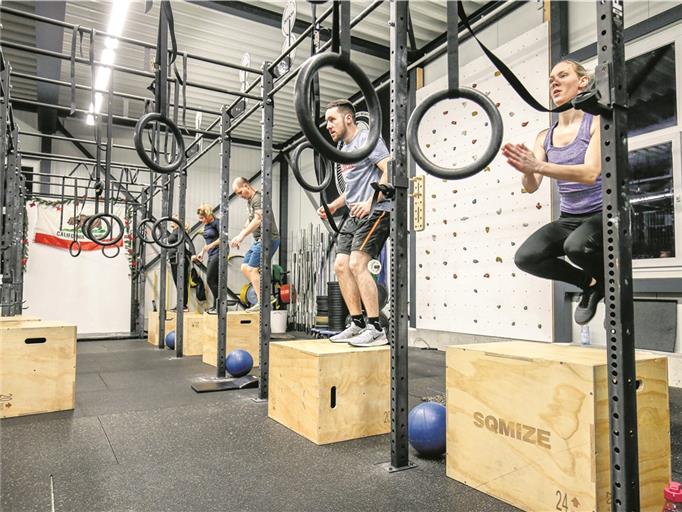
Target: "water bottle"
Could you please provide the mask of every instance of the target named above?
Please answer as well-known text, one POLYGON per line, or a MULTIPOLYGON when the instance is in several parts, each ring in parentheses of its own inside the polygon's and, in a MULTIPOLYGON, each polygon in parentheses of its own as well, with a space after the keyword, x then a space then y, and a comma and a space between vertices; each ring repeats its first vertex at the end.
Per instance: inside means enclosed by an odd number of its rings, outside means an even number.
POLYGON ((581 328, 580 335, 580 339, 581 345, 586 346, 591 344, 590 338, 589 325, 582 325, 581 328))
POLYGON ((682 512, 682 486, 680 483, 671 481, 664 490, 665 503, 661 512, 682 512))

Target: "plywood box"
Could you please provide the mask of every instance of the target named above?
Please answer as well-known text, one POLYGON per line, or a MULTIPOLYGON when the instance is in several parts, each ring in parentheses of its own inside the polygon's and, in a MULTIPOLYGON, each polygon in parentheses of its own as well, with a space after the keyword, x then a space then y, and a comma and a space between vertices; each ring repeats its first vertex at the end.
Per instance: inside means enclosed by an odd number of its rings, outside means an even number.
MULTIPOLYGON (((158 311, 149 312, 148 321, 148 342, 154 346, 158 346, 159 326, 159 315, 158 311)), ((166 312, 165 330, 165 334, 175 330, 175 314, 170 312, 166 312)))
MULTIPOLYGON (((447 347, 446 387, 447 391, 447 472, 448 476, 527 511, 566 510, 572 512, 610 512, 610 479, 607 362, 606 349, 530 342, 504 342, 447 347)), ((669 406, 666 357, 637 353, 637 378, 640 382, 637 394, 641 511, 660 512, 663 505, 663 490, 671 475, 669 406)))
POLYGON ((0 324, 0 418, 4 418, 73 409, 75 405, 76 343, 76 326, 61 322, 43 321, 18 324, 0 324))
MULTIPOLYGON (((195 313, 185 312, 183 316, 183 355, 188 356, 197 356, 203 354, 204 336, 204 329, 203 324, 205 320, 205 317, 209 316, 202 313, 195 313)), ((175 322, 172 326, 175 327, 175 322)))
POLYGON ((0 326, 12 324, 18 324, 24 322, 31 322, 40 321, 40 318, 31 316, 17 315, 13 316, 0 316, 0 326))
MULTIPOLYGON (((254 360, 254 367, 259 366, 260 343, 259 336, 259 313, 234 312, 230 311, 227 315, 227 329, 226 354, 233 350, 240 349, 247 350, 254 360)), ((213 366, 217 364, 217 329, 218 315, 205 315, 203 326, 204 333, 203 338, 204 343, 202 361, 213 366)))
POLYGON ((270 343, 268 416, 317 444, 324 444, 366 437, 390 432, 390 351, 388 346, 365 348, 353 347, 347 344, 333 343, 327 340, 299 340, 294 341, 270 343))

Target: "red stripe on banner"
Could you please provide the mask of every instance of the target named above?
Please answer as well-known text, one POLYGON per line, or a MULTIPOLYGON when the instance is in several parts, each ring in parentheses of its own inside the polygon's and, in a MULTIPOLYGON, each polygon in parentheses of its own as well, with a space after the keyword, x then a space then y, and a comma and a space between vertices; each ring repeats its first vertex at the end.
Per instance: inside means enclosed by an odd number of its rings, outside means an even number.
MULTIPOLYGON (((68 250, 73 240, 74 239, 67 239, 56 236, 43 233, 35 233, 35 242, 38 243, 60 248, 68 250)), ((88 251, 99 250, 103 247, 95 242, 89 241, 80 241, 80 246, 82 251, 88 251)), ((109 247, 123 247, 123 239, 117 243, 109 247)), ((102 240, 105 242, 108 240, 102 240)))

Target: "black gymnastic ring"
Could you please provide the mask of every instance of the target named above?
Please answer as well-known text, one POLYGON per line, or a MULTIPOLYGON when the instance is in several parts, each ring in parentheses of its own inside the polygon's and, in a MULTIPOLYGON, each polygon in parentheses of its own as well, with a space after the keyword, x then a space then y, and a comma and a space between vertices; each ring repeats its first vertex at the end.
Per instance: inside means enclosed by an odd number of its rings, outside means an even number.
POLYGON ((170 216, 159 218, 154 224, 152 230, 152 236, 155 242, 161 247, 167 249, 172 249, 179 246, 184 242, 185 238, 185 233, 184 226, 176 219, 170 216), (171 222, 175 223, 178 227, 178 237, 177 241, 172 244, 167 244, 166 242, 162 242, 158 234, 159 227, 162 222, 171 222))
POLYGON ((299 161, 301 153, 304 149, 313 148, 312 144, 308 141, 304 141, 293 149, 290 164, 293 173, 297 181, 302 188, 311 192, 321 192, 327 188, 330 184, 334 175, 334 169, 329 169, 330 165, 327 159, 322 159, 322 165, 325 175, 321 183, 314 185, 307 182, 300 171, 299 161))
POLYGON ((348 164, 358 162, 370 155, 375 149, 380 137, 382 124, 381 113, 381 106, 376 92, 370 80, 364 72, 358 65, 336 53, 327 52, 310 57, 303 64, 296 80, 295 89, 295 109, 301 129, 316 150, 329 160, 343 164, 348 164), (311 108, 310 94, 312 81, 323 67, 332 67, 340 71, 345 72, 356 82, 365 98, 370 119, 374 122, 370 125, 368 138, 364 146, 354 151, 344 152, 329 143, 320 132, 311 108))
MULTIPOLYGON (((91 228, 90 225, 93 219, 94 215, 86 218, 81 228, 82 233, 85 237, 93 242, 97 243, 97 239, 92 237, 90 232, 91 228)), ((105 234, 103 235, 103 239, 110 235, 112 230, 112 225, 110 221, 106 218, 102 218, 102 220, 106 226, 107 230, 105 234)))
POLYGON ((101 246, 109 246, 117 244, 122 238, 124 234, 124 226, 122 220, 113 214, 105 213, 99 213, 89 218, 86 222, 85 233, 88 238, 101 246), (106 222, 107 217, 115 221, 119 228, 119 232, 117 236, 108 240, 104 241, 107 237, 113 235, 113 223, 111 223, 107 234, 101 238, 96 238, 93 236, 91 231, 94 220, 101 219, 106 222))
POLYGON ((154 243, 153 237, 150 239, 145 238, 145 231, 144 229, 146 224, 153 224, 155 221, 151 218, 147 218, 142 220, 139 224, 137 228, 137 235, 140 240, 145 243, 150 244, 154 243))
POLYGON ((117 257, 120 253, 121 248, 120 245, 115 245, 116 251, 113 255, 108 255, 105 251, 109 246, 106 245, 101 247, 101 252, 105 257, 109 259, 113 259, 117 257))
POLYGON ((467 87, 462 87, 451 91, 447 89, 434 93, 422 101, 414 110, 408 122, 406 135, 407 143, 413 158, 419 167, 433 176, 447 180, 463 179, 476 174, 488 166, 499 152, 503 136, 503 123, 502 118, 494 102, 486 95, 475 89, 467 87), (454 169, 436 165, 427 158, 421 149, 418 138, 418 129, 424 115, 434 104, 447 99, 457 99, 459 98, 468 99, 481 107, 486 113, 490 119, 490 124, 492 132, 490 142, 482 156, 470 164, 454 169))
POLYGON ((82 248, 81 247, 80 241, 76 240, 72 240, 69 246, 69 254, 74 258, 79 256, 81 252, 82 248), (74 253, 73 246, 74 248, 74 244, 75 244, 77 248, 77 252, 74 253))
POLYGON ((152 170, 160 173, 169 174, 178 170, 183 164, 185 160, 185 144, 181 133, 177 125, 170 119, 161 113, 151 112, 141 117, 138 121, 135 126, 133 137, 134 145, 137 153, 141 160, 152 170), (143 133, 148 124, 156 121, 165 124, 169 128, 172 133, 176 143, 176 154, 171 162, 165 165, 153 161, 145 149, 143 141, 143 133))

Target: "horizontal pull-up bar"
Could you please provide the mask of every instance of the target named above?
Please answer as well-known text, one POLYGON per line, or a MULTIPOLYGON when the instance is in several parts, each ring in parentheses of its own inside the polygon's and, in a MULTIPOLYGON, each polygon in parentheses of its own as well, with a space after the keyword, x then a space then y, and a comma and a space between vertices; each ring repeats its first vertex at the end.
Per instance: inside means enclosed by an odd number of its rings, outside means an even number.
MULTIPOLYGON (((76 180, 76 181, 93 180, 93 177, 76 176, 70 175, 63 175, 51 173, 45 173, 30 171, 21 171, 31 176, 41 176, 53 178, 60 178, 76 180)), ((148 186, 152 186, 146 183, 130 182, 125 182, 117 181, 122 184, 129 183, 133 185, 148 186)))
MULTIPOLYGON (((143 47, 143 48, 156 49, 156 45, 131 38, 111 34, 107 32, 94 30, 90 28, 81 26, 19 10, 0 5, 0 12, 1 12, 32 20, 66 28, 73 30, 77 28, 81 33, 88 34, 93 33, 98 36, 109 37, 125 43, 143 47)), ((188 58, 212 64, 262 75, 262 71, 259 69, 221 61, 196 54, 186 53, 188 58)))
MULTIPOLYGON (((84 185, 73 184, 69 183, 50 183, 46 181, 42 180, 30 180, 29 179, 25 180, 26 185, 27 184, 39 185, 53 187, 65 187, 72 188, 88 190, 91 187, 84 189, 84 185)), ((128 188, 132 186, 142 186, 142 184, 136 184, 125 182, 119 182, 120 185, 128 188)))
MULTIPOLYGON (((65 81, 36 76, 13 71, 12 70, 11 75, 13 77, 37 81, 62 86, 67 87, 71 87, 70 83, 65 81)), ((113 91, 113 96, 140 101, 146 101, 152 99, 148 97, 113 91)), ((217 111, 214 111, 197 107, 185 106, 184 108, 188 110, 216 115, 221 114, 217 111)), ((75 88, 81 90, 91 91, 92 87, 81 84, 75 84, 75 88)), ((95 91, 104 94, 108 94, 109 91, 95 88, 95 91)), ((174 107, 175 105, 171 103, 169 106, 174 107)))
MULTIPOLYGON (((86 163, 95 164, 97 160, 78 157, 74 157, 67 155, 58 155, 40 152, 22 151, 21 153, 23 157, 74 163, 86 163)), ((125 163, 119 162, 111 162, 111 167, 121 168, 136 169, 144 171, 148 171, 150 170, 140 164, 125 163)), ((103 167, 103 163, 101 161, 99 165, 103 167)))
MULTIPOLYGON (((46 138, 54 140, 62 140, 70 142, 86 144, 91 144, 95 145, 97 141, 69 137, 49 134, 46 134, 35 132, 20 131, 20 136, 26 136, 46 138)), ((113 149, 114 148, 131 150, 135 150, 134 146, 130 146, 119 144, 112 144, 113 149)), ((138 167, 142 167, 141 165, 138 167)))
MULTIPOLYGON (((14 97, 10 100, 15 103, 40 107, 53 108, 57 110, 70 111, 70 107, 40 102, 23 98, 14 97)), ((218 137, 219 133, 186 128, 182 128, 188 135, 201 134, 218 137)), ((113 114, 112 119, 128 122, 135 124, 138 120, 133 118, 113 114)), ((74 109, 75 113, 91 114, 91 112, 83 109, 74 109)), ((103 117, 107 117, 106 113, 98 115, 103 117)))
MULTIPOLYGON (((26 52, 55 58, 63 60, 72 60, 71 56, 67 54, 39 48, 3 40, 0 40, 0 46, 26 52)), ((253 95, 240 91, 232 89, 223 89, 205 84, 198 84, 194 82, 186 81, 185 84, 187 86, 239 97, 252 99, 257 101, 261 99, 260 96, 253 95)), ((150 78, 156 78, 154 73, 115 64, 108 64, 94 60, 91 65, 98 67, 108 68, 130 74, 150 78)), ((74 61, 80 64, 91 64, 88 59, 81 57, 75 57, 74 61)), ((168 77, 168 82, 175 82, 176 78, 168 77)))

